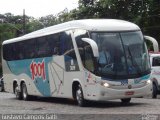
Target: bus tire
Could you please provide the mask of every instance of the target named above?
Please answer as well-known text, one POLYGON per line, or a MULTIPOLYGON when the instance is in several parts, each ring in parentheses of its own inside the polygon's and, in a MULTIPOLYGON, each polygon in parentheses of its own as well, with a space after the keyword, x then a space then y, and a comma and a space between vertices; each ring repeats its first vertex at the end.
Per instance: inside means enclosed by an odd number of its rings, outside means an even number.
POLYGON ((17 82, 15 86, 14 85, 15 89, 14 87, 14 92, 16 96, 16 97, 18 100, 22 100, 22 93, 19 88, 17 82))
POLYGON ((129 104, 131 100, 131 98, 123 98, 125 99, 121 99, 122 104, 129 104))
POLYGON ((152 98, 157 98, 157 91, 158 93, 157 87, 155 83, 153 83, 153 87, 152 98))
POLYGON ((76 100, 78 104, 78 106, 83 107, 86 105, 86 100, 84 98, 82 88, 80 84, 79 84, 76 90, 76 100))
POLYGON ((21 86, 22 96, 23 100, 25 100, 25 101, 29 100, 29 96, 27 91, 27 87, 25 83, 23 82, 21 86))
POLYGON ((2 85, 0 88, 0 92, 4 92, 3 91, 2 85))

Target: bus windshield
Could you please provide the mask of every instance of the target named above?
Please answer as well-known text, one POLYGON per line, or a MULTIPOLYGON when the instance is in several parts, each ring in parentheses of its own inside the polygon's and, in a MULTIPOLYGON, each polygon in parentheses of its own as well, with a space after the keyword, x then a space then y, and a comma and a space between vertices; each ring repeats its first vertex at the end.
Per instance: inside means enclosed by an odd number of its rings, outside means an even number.
POLYGON ((99 51, 99 56, 96 60, 96 64, 95 74, 96 74, 102 77, 113 79, 124 79, 131 78, 140 77, 143 75, 148 74, 150 73, 150 69, 149 58, 146 46, 143 39, 142 33, 139 31, 136 31, 132 32, 118 32, 114 33, 100 32, 92 32, 91 34, 91 38, 97 43, 99 51))

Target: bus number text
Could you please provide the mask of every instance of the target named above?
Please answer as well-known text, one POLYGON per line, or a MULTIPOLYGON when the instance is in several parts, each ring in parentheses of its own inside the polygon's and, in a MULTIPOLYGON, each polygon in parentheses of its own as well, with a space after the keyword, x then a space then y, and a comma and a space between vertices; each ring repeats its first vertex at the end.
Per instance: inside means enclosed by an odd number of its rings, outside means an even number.
POLYGON ((40 62, 37 63, 32 61, 32 62, 30 66, 30 70, 32 75, 32 80, 36 80, 34 79, 38 77, 43 79, 44 81, 46 79, 45 68, 45 64, 43 60, 40 64, 40 62))

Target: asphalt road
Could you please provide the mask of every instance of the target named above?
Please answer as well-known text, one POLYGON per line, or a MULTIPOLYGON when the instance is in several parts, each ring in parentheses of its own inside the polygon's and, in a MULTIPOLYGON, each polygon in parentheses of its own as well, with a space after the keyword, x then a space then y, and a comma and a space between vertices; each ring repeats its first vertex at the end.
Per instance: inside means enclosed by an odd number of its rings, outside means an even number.
MULTIPOLYGON (((4 92, 0 92, 0 109, 1 119, 5 119, 6 118, 5 114, 14 115, 19 114, 25 116, 23 115, 31 114, 48 115, 48 117, 44 116, 41 118, 49 119, 53 118, 58 120, 65 119, 72 120, 70 119, 79 120, 79 119, 86 120, 104 120, 133 120, 159 120, 160 118, 160 99, 151 99, 150 97, 144 98, 134 98, 132 99, 130 104, 128 105, 122 105, 120 101, 121 100, 116 100, 104 102, 92 102, 88 104, 88 106, 83 108, 76 105, 74 101, 66 99, 50 98, 41 98, 33 99, 30 101, 17 100, 13 94, 4 92)), ((38 119, 42 119, 36 116, 35 120, 38 119)))

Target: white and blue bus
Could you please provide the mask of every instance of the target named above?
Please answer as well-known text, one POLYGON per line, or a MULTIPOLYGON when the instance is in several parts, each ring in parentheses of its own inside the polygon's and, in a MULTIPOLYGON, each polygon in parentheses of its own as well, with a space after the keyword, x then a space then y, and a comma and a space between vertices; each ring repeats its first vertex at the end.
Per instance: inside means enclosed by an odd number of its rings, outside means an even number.
POLYGON ((124 103, 129 103, 132 97, 137 97, 144 96, 152 93, 152 84, 150 80, 150 69, 149 58, 143 35, 139 27, 136 25, 127 21, 110 19, 87 19, 85 20, 77 20, 64 23, 39 30, 14 39, 7 40, 3 42, 3 54, 2 59, 4 83, 6 91, 15 93, 16 97, 19 99, 28 100, 30 96, 58 97, 65 98, 72 98, 76 100, 79 106, 84 106, 88 100, 101 101, 116 99, 120 99, 124 103))

